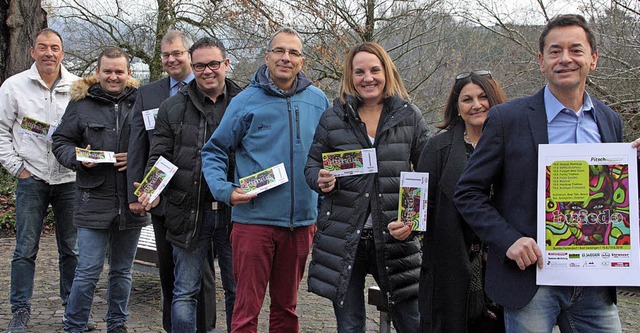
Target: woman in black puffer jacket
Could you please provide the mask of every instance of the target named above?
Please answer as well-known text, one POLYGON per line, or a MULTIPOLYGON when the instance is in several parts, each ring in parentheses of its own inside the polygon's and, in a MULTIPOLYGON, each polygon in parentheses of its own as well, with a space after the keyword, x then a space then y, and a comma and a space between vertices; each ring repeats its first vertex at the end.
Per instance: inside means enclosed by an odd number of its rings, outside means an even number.
POLYGON ((408 96, 397 70, 386 51, 378 44, 367 42, 353 48, 346 59, 340 94, 333 107, 325 111, 317 128, 305 170, 307 184, 324 196, 318 220, 312 251, 312 261, 309 268, 309 290, 333 301, 339 332, 364 332, 366 327, 364 296, 364 278, 371 273, 386 297, 395 328, 399 333, 418 332, 419 322, 417 299, 421 257, 419 241, 411 236, 401 241, 390 236, 386 225, 397 219, 400 171, 413 171, 427 139, 427 129, 420 110, 406 100, 408 96), (375 148, 378 172, 337 178, 328 171, 323 169, 322 153, 375 148))

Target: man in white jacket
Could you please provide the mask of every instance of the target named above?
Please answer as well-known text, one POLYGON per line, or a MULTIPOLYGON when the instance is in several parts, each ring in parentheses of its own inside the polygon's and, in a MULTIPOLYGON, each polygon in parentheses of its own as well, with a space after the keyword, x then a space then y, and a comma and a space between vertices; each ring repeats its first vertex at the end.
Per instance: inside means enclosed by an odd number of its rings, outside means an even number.
POLYGON ((77 248, 76 229, 73 225, 75 174, 58 163, 51 151, 51 135, 63 114, 70 98, 69 91, 71 85, 78 77, 68 72, 61 63, 64 56, 62 39, 55 30, 45 29, 37 34, 30 53, 35 62, 30 68, 7 79, 0 87, 0 163, 9 173, 18 178, 16 193, 16 245, 11 264, 11 283, 10 300, 13 317, 5 332, 12 333, 26 332, 26 327, 30 317, 36 259, 43 222, 48 206, 52 206, 55 219, 59 259, 60 283, 60 296, 65 306, 71 287, 77 263, 77 248))

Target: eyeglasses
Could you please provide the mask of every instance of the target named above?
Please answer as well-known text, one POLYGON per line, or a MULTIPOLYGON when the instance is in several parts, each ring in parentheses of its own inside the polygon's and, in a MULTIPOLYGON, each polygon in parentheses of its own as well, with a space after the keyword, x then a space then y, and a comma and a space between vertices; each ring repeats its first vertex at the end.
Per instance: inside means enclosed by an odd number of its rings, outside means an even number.
POLYGON ((204 68, 209 68, 211 71, 216 70, 220 68, 221 64, 225 62, 225 60, 217 61, 218 60, 214 60, 208 63, 193 63, 192 66, 193 70, 197 72, 202 72, 206 69, 204 68))
POLYGON ((489 70, 476 70, 478 71, 464 72, 463 72, 457 75, 455 78, 456 81, 464 79, 472 75, 473 74, 479 76, 487 76, 490 78, 493 76, 489 70))
POLYGON ((278 47, 270 50, 268 51, 280 57, 284 56, 285 53, 288 53, 291 58, 298 58, 302 57, 302 53, 300 51, 293 49, 287 50, 283 48, 278 47))
POLYGON ((189 52, 186 50, 182 50, 184 51, 174 51, 170 53, 161 53, 161 58, 163 59, 167 59, 171 56, 173 56, 175 58, 181 57, 184 53, 189 52))

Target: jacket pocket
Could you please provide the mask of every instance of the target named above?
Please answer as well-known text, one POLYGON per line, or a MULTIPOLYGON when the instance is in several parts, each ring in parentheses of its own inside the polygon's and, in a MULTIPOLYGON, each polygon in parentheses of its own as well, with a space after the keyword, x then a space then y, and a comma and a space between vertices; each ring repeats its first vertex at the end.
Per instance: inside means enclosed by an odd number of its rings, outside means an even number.
POLYGON ((166 200, 165 213, 166 218, 165 223, 166 228, 174 235, 179 235, 188 231, 188 223, 189 219, 190 205, 185 203, 187 195, 186 192, 174 189, 166 189, 163 195, 163 199, 166 200))
POLYGON ((316 227, 319 232, 325 231, 329 223, 330 218, 333 213, 333 200, 329 198, 325 197, 322 202, 318 215, 316 227))
POLYGON ((89 145, 91 150, 106 150, 106 143, 109 142, 109 128, 105 124, 93 123, 87 123, 84 130, 84 137, 89 145))
POLYGON ((77 171, 76 184, 77 188, 90 189, 96 188, 103 184, 105 180, 105 176, 100 174, 90 173, 80 166, 77 171))
POLYGON ((184 200, 187 194, 186 192, 174 189, 167 188, 165 192, 165 197, 168 203, 169 204, 173 204, 177 206, 181 206, 180 205, 184 200))

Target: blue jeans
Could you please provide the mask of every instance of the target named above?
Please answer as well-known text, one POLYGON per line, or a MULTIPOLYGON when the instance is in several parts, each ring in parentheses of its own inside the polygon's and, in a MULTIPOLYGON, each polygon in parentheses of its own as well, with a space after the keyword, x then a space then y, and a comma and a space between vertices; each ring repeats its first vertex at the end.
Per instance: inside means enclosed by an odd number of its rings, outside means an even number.
POLYGON ((31 177, 23 179, 18 179, 16 191, 16 245, 11 264, 11 285, 10 300, 12 312, 25 308, 31 311, 31 305, 30 301, 33 293, 33 285, 35 270, 35 262, 39 247, 40 237, 47 208, 51 204, 54 213, 60 277, 59 282, 59 295, 65 305, 71 289, 78 260, 78 253, 76 229, 73 223, 75 183, 51 185, 31 177))
MULTIPOLYGON (((214 236, 217 223, 226 223, 227 217, 224 210, 214 211, 204 209, 200 211, 203 216, 201 226, 194 244, 187 249, 177 246, 173 246, 174 272, 175 280, 174 285, 171 315, 172 333, 190 332, 196 332, 197 302, 197 295, 200 289, 202 272, 204 262, 207 256, 207 252, 211 250, 211 241, 214 236)), ((235 297, 235 286, 234 288, 234 299, 235 297)), ((227 297, 225 289, 225 298, 227 297)))
POLYGON ((609 287, 576 287, 554 286, 540 286, 537 292, 531 301, 521 309, 504 308, 504 312, 506 332, 521 333, 547 333, 552 332, 553 326, 557 323, 562 333, 571 332, 610 333, 621 332, 621 326, 617 309, 609 292, 609 287))
POLYGON ((100 229, 78 228, 78 242, 80 253, 79 261, 66 309, 67 322, 65 324, 65 330, 72 332, 82 332, 89 318, 96 285, 103 268, 107 248, 109 251, 109 269, 107 293, 108 310, 106 316, 107 330, 112 330, 126 322, 128 318, 127 306, 130 294, 132 282, 132 267, 140 234, 142 228, 119 230, 117 222, 112 222, 110 229, 100 229))
MULTIPOLYGON (((354 262, 351 277, 344 302, 341 306, 334 302, 333 306, 337 322, 337 329, 338 333, 364 333, 366 330, 366 319, 364 293, 365 278, 368 273, 372 274, 376 282, 380 285, 379 278, 379 273, 377 267, 375 245, 373 239, 361 239, 359 243, 354 262)), ((389 310, 393 325, 398 333, 415 333, 419 332, 419 320, 418 301, 417 296, 398 304, 391 306, 389 310)))

